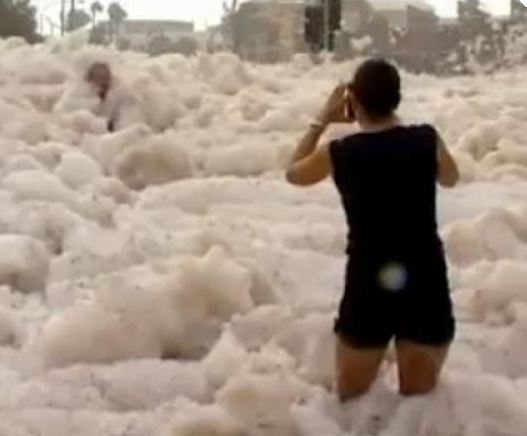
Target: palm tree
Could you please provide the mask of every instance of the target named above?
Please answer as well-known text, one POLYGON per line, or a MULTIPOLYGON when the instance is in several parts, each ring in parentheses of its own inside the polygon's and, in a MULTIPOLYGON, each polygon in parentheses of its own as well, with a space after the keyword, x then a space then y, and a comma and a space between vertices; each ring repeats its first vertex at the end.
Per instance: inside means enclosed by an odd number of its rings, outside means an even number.
POLYGON ((65 32, 66 18, 66 0, 61 0, 60 20, 61 24, 60 23, 61 36, 64 36, 65 32))
POLYGON ((104 9, 102 5, 99 1, 95 1, 91 4, 90 9, 92 16, 92 27, 94 30, 96 23, 96 17, 98 13, 103 13, 104 9))
POLYGON ((239 8, 239 0, 230 0, 230 5, 227 0, 223 0, 223 11, 224 13, 222 21, 222 29, 225 39, 230 42, 231 49, 234 53, 239 54, 239 50, 241 43, 238 12, 239 8))
POLYGON ((111 27, 111 32, 113 37, 113 41, 116 41, 119 33, 119 29, 122 23, 124 22, 128 15, 127 13, 118 2, 113 2, 108 6, 108 11, 109 19, 111 27))

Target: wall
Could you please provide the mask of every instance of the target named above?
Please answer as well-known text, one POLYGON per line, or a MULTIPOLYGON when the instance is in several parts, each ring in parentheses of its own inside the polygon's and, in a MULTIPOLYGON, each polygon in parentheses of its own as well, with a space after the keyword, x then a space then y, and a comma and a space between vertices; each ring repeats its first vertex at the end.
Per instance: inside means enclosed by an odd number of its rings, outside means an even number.
POLYGON ((271 62, 287 60, 294 54, 301 51, 305 48, 304 33, 304 24, 305 5, 298 3, 263 3, 247 2, 242 4, 237 14, 240 36, 240 55, 246 59, 258 62, 271 62))
POLYGON ((156 21, 140 20, 132 20, 124 22, 123 26, 121 36, 131 41, 132 47, 137 48, 144 48, 150 38, 156 35, 162 34, 175 41, 181 37, 191 35, 193 34, 193 24, 185 22, 156 21))

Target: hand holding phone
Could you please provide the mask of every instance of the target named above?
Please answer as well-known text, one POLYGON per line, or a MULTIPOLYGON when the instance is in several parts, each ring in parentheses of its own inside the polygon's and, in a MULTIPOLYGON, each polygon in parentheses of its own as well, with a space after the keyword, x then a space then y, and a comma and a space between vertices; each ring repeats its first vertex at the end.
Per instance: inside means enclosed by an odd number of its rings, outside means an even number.
POLYGON ((350 83, 346 86, 345 95, 345 109, 344 107, 345 114, 344 114, 346 119, 347 119, 351 122, 355 120, 355 115, 353 110, 352 101, 352 83, 350 83))
POLYGON ((335 88, 328 100, 319 118, 320 122, 324 124, 339 123, 346 123, 353 122, 354 120, 353 112, 351 107, 348 88, 350 86, 346 84, 341 84, 335 88))

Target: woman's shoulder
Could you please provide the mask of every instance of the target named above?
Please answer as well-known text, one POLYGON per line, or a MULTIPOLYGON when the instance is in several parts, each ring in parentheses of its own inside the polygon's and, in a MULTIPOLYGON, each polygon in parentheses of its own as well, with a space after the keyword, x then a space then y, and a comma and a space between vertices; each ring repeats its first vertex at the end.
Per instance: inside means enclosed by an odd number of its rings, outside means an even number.
POLYGON ((437 145, 440 141, 440 135, 437 128, 433 125, 428 123, 423 123, 421 124, 415 124, 408 127, 412 133, 411 134, 416 140, 417 143, 423 144, 435 150, 437 145))
POLYGON ((360 130, 344 136, 337 141, 340 142, 346 142, 361 141, 371 139, 375 139, 380 137, 401 135, 401 133, 412 134, 418 134, 422 133, 427 134, 437 133, 437 129, 431 123, 405 123, 403 124, 398 124, 383 130, 373 131, 364 131, 360 130))
POLYGON ((330 154, 335 155, 339 154, 345 151, 350 149, 353 144, 361 141, 358 141, 359 136, 359 132, 354 132, 352 133, 348 133, 344 135, 331 139, 328 146, 330 154))
POLYGON ((415 123, 413 124, 404 125, 408 130, 423 133, 432 133, 436 134, 437 130, 435 126, 429 123, 415 123))
POLYGON ((408 139, 409 136, 424 140, 429 140, 436 141, 438 137, 438 131, 435 126, 429 123, 410 123, 408 124, 402 124, 383 130, 375 132, 358 131, 351 133, 330 141, 330 149, 338 150, 343 148, 348 149, 352 146, 358 147, 362 144, 366 144, 371 141, 386 140, 392 141, 400 137, 401 140, 408 139))
MULTIPOLYGON (((406 142, 413 139, 419 142, 427 142, 436 143, 439 135, 435 126, 429 123, 409 123, 407 124, 401 124, 392 128, 379 132, 378 133, 375 139, 381 138, 390 141, 401 141, 406 142)), ((361 139, 366 139, 373 138, 366 135, 361 137, 361 139)))

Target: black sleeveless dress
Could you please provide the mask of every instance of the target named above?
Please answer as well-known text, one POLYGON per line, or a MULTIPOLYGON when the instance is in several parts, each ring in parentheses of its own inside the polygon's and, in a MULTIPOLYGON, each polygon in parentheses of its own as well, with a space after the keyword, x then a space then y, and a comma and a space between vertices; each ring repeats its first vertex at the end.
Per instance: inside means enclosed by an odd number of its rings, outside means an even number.
POLYGON ((345 290, 334 330, 339 337, 355 347, 370 348, 385 347, 392 338, 433 346, 447 344, 454 338, 455 326, 443 246, 439 236, 436 218, 437 133, 431 125, 399 126, 381 132, 356 134, 330 143, 330 150, 334 180, 341 196, 350 231, 347 253, 349 258, 347 267, 345 290))

